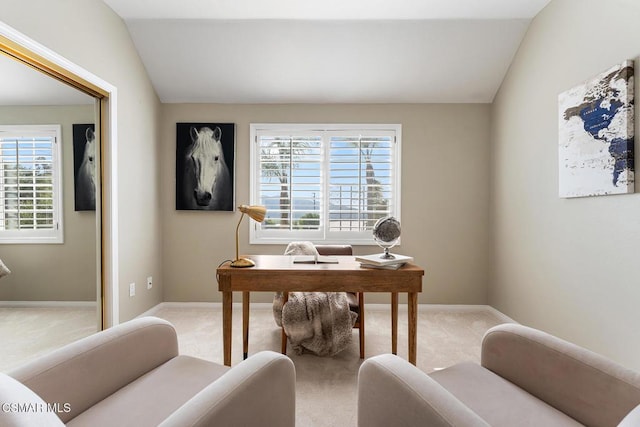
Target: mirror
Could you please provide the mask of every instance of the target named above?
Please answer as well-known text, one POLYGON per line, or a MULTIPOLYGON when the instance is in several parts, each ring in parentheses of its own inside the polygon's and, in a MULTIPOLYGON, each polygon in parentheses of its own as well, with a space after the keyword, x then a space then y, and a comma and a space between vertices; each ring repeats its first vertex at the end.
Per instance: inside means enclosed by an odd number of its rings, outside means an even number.
MULTIPOLYGON (((0 243, 0 259, 12 273, 0 278, 0 339, 3 349, 0 359, 0 371, 6 371, 32 358, 102 329, 103 311, 102 307, 101 234, 100 214, 101 210, 100 125, 100 100, 66 84, 9 56, 0 54, 0 126, 60 125, 62 206, 63 243, 0 243), (79 165, 86 167, 88 157, 93 164, 93 196, 96 202, 94 209, 77 210, 76 193, 79 165), (94 125, 94 142, 88 144, 86 128, 90 124, 94 125), (85 125, 77 128, 74 136, 74 125, 85 125)), ((2 177, 3 147, 0 142, 0 181, 2 177)), ((0 204, 7 200, 0 196, 0 204)))

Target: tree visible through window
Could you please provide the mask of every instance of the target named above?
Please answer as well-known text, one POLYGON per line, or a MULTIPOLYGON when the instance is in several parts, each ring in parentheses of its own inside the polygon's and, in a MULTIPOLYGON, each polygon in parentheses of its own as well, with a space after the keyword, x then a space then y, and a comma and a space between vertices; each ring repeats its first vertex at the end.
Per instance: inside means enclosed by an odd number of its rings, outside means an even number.
POLYGON ((62 243, 60 177, 60 150, 59 143, 60 126, 0 126, 0 243, 62 243))
POLYGON ((352 244, 372 242, 371 230, 378 219, 390 215, 399 216, 400 125, 394 125, 281 125, 267 124, 263 125, 251 125, 252 141, 252 203, 266 205, 268 213, 264 223, 252 225, 252 243, 267 243, 304 239, 316 241, 348 242, 352 244))

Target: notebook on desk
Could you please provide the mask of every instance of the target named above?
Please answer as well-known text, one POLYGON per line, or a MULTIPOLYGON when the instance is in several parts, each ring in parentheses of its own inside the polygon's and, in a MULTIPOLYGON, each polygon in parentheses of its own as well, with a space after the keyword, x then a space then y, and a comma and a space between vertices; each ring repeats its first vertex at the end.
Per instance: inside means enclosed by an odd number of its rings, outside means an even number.
POLYGON ((301 255, 293 257, 293 263, 305 263, 309 264, 324 263, 331 263, 336 264, 339 262, 337 258, 333 256, 313 255, 301 255))

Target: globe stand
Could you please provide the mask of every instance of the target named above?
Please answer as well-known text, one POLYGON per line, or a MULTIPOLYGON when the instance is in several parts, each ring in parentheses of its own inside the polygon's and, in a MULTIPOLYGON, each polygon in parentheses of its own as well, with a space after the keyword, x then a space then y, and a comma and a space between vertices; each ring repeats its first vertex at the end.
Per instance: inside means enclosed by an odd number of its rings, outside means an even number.
POLYGON ((395 259, 396 257, 389 252, 389 247, 384 247, 384 253, 379 257, 382 259, 395 259))

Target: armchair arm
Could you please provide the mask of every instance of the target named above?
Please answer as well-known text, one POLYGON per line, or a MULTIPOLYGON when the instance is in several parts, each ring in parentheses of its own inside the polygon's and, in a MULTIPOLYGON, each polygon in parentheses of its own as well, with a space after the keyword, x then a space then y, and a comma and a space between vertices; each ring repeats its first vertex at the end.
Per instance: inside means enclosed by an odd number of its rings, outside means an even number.
POLYGON ((504 324, 492 328, 485 334, 482 345, 481 365, 492 371, 585 425, 617 425, 640 401, 640 374, 631 371, 597 354, 544 332, 516 324, 504 324))
POLYGON ((47 403, 69 404, 70 411, 57 414, 65 423, 117 390, 179 354, 175 329, 169 322, 153 317, 146 317, 130 321, 72 343, 24 365, 8 373, 13 377, 37 394, 47 403))
POLYGON ((214 425, 227 426, 248 426, 257 425, 291 427, 295 426, 295 369, 292 361, 287 357, 271 351, 263 351, 241 362, 192 398, 159 425, 163 427, 206 426, 214 425))
POLYGON ((488 424, 438 383, 420 370, 397 356, 388 354, 369 358, 361 365, 358 376, 357 405, 357 426, 367 427, 402 426, 423 426, 438 427, 461 426, 477 426, 488 427, 488 424))

